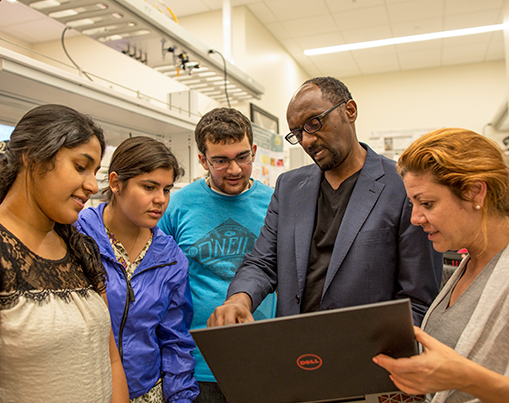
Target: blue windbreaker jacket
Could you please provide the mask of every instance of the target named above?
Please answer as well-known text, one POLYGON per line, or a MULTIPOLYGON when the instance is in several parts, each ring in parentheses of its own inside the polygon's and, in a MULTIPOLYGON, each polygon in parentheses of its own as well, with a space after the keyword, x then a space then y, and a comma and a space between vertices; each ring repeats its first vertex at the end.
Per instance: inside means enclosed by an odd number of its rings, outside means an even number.
POLYGON ((117 261, 104 227, 103 211, 106 204, 101 204, 96 208, 89 208, 82 211, 76 226, 82 232, 94 238, 100 249, 102 262, 108 274, 106 289, 113 331, 123 364, 127 379, 131 399, 142 395, 149 391, 162 376, 165 402, 190 403, 198 396, 198 385, 193 376, 195 361, 191 354, 195 344, 189 332, 193 313, 188 276, 188 260, 172 237, 165 234, 156 226, 153 230, 153 238, 152 243, 145 256, 129 281, 122 265, 117 261))

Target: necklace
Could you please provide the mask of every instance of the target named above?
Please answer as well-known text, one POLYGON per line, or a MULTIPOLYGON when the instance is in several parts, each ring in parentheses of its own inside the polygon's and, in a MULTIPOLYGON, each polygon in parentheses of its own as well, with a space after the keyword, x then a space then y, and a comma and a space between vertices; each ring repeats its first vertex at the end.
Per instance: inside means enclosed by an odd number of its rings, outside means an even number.
POLYGON ((132 252, 137 243, 141 232, 141 228, 139 228, 138 231, 137 235, 134 242, 129 251, 127 251, 127 254, 130 259, 130 257, 132 252))
POLYGON ((107 231, 113 234, 115 240, 120 243, 123 247, 130 261, 131 259, 131 254, 133 251, 137 243, 139 238, 142 231, 142 228, 138 227, 138 231, 135 239, 133 243, 129 249, 126 247, 125 242, 120 241, 118 234, 118 232, 116 236, 114 231, 112 230, 111 223, 109 219, 108 215, 105 210, 103 218, 104 225, 107 231))

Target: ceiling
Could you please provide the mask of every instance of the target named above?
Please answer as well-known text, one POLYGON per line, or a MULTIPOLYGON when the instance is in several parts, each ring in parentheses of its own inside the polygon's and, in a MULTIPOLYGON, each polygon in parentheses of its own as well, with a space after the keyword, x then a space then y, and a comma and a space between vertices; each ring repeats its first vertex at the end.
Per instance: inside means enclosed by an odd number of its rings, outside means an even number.
MULTIPOLYGON (((311 76, 331 75, 338 77, 354 76, 462 64, 504 60, 503 32, 497 32, 461 37, 316 56, 305 56, 303 51, 307 49, 449 30, 502 23, 502 0, 231 0, 232 6, 245 5, 307 72, 311 76)), ((165 0, 177 17, 215 10, 222 8, 222 0, 165 0)))
MULTIPOLYGON (((231 0, 232 7, 245 5, 259 21, 264 25, 310 76, 329 75, 340 77, 355 76, 463 64, 505 60, 503 32, 496 32, 453 38, 316 56, 304 56, 305 49, 419 34, 502 23, 502 0, 231 0)), ((30 43, 38 43, 60 39, 62 32, 62 24, 24 5, 0 0, 0 37, 2 32, 30 43)), ((222 9, 223 0, 164 0, 177 18, 222 9)))

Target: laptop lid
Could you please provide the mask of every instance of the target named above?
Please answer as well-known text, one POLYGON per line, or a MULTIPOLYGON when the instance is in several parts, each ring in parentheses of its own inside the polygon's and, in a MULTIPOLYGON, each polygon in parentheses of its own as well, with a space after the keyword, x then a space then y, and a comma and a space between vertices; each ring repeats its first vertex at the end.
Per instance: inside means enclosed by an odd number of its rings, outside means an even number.
POLYGON ((403 299, 358 306, 277 318, 242 324, 192 330, 191 334, 229 403, 336 402, 370 394, 398 391, 390 379, 387 371, 372 362, 372 357, 382 352, 393 357, 406 357, 419 353, 414 335, 410 299, 403 299))

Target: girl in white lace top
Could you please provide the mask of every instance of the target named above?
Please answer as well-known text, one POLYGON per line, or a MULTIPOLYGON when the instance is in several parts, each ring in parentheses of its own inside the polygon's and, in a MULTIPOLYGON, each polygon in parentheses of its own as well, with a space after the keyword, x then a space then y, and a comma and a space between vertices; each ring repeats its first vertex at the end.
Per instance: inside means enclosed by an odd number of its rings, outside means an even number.
POLYGON ((70 108, 59 105, 44 105, 31 110, 20 120, 12 134, 4 154, 0 156, 0 400, 10 402, 128 402, 127 386, 112 333, 104 290, 105 278, 97 247, 92 239, 82 235, 72 226, 90 196, 98 190, 95 174, 99 168, 105 145, 102 129, 88 117, 70 108))

